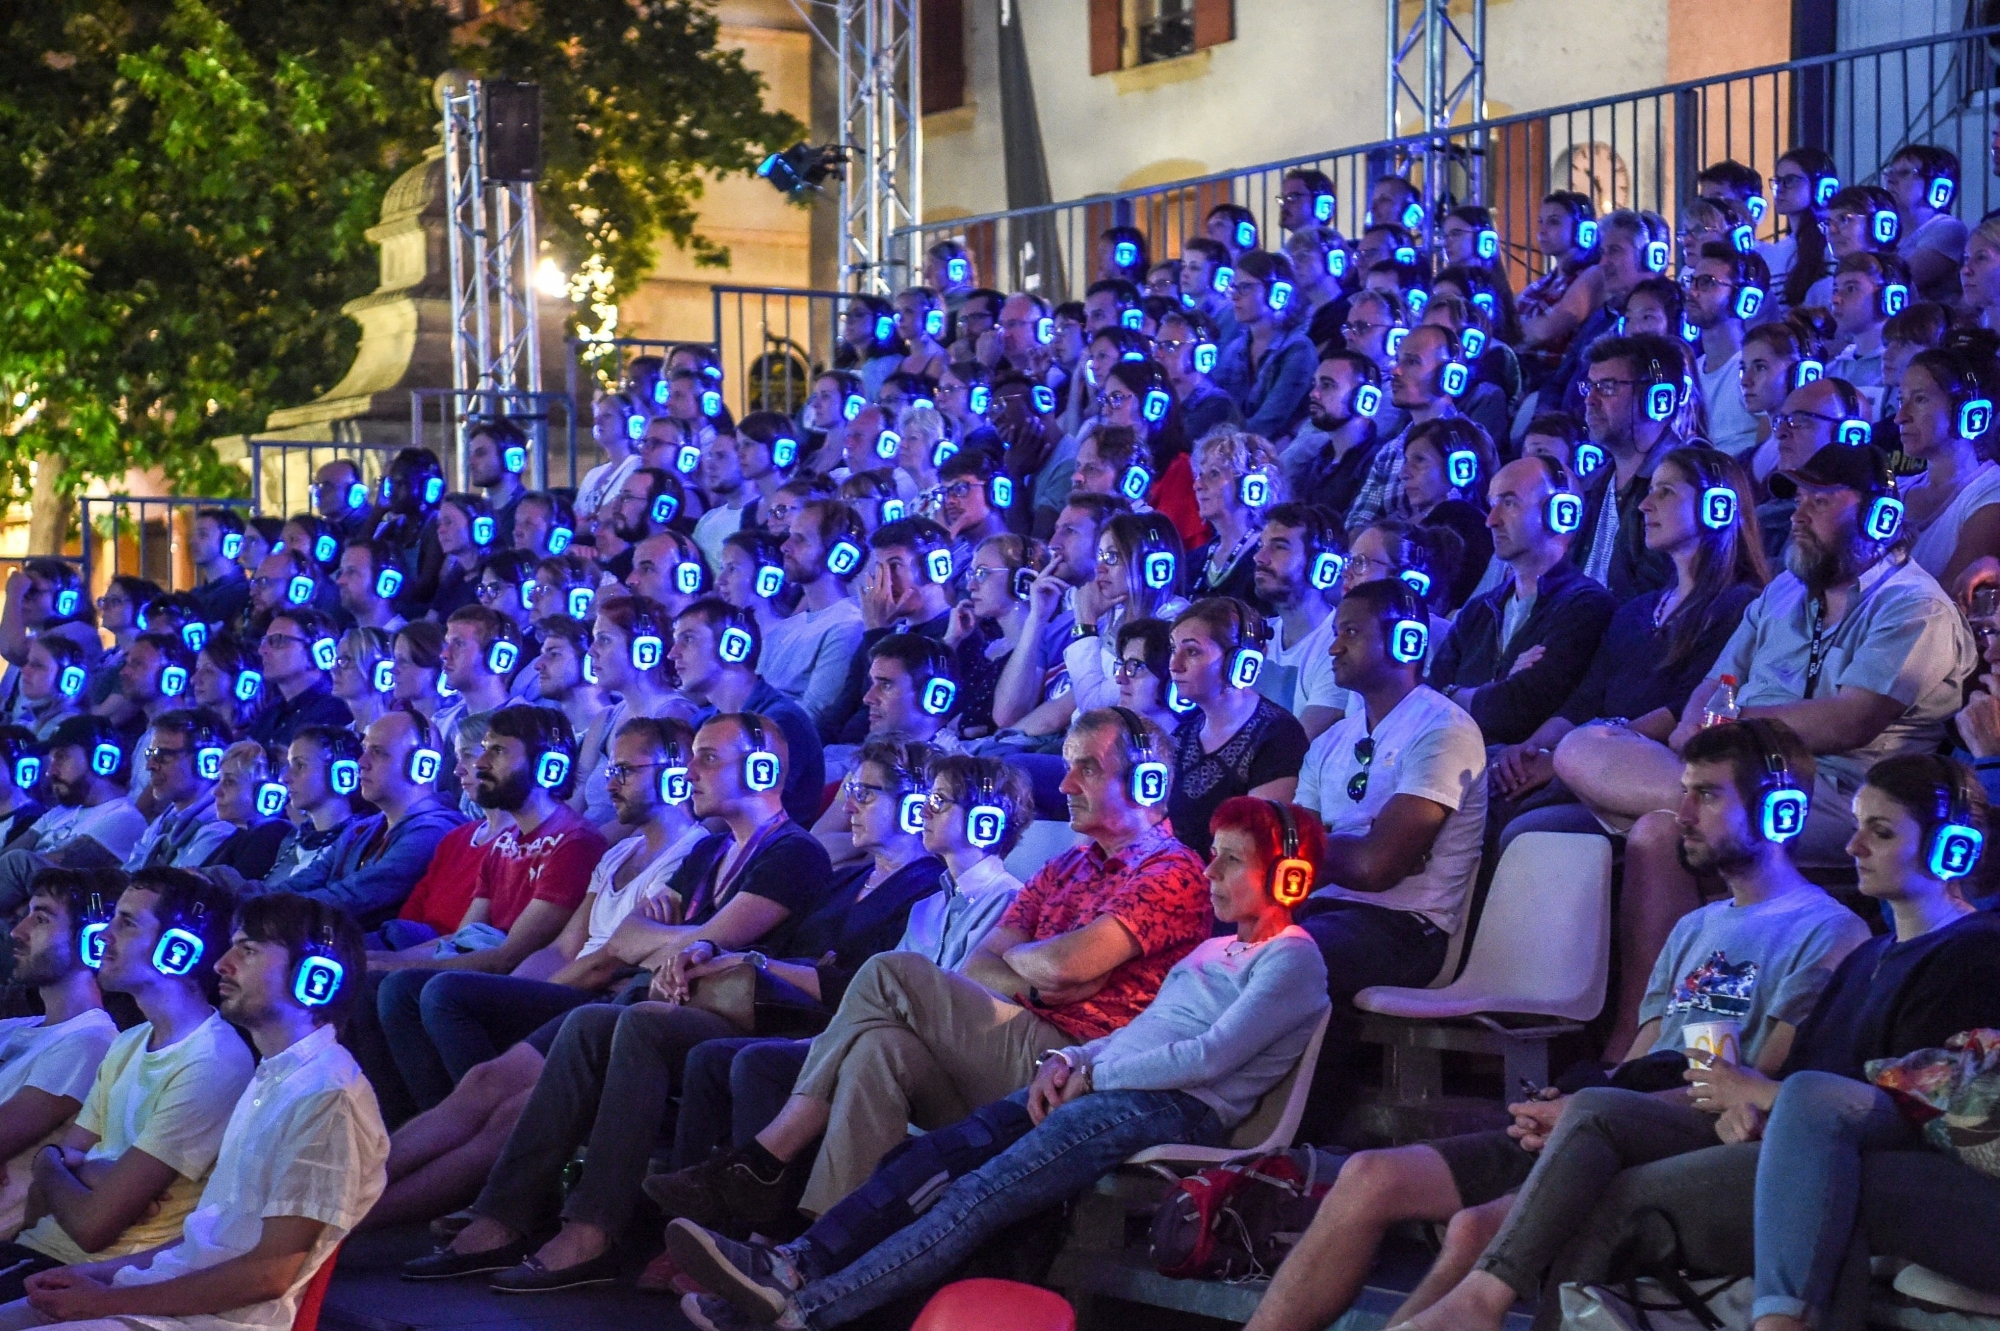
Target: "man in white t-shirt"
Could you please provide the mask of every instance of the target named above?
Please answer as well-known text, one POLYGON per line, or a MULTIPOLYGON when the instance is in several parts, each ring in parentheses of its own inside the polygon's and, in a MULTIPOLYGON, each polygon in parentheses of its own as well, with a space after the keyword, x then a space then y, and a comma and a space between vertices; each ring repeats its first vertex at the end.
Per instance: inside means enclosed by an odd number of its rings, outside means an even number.
POLYGON ((27 1212, 32 1222, 17 1239, 45 1268, 139 1252, 171 1241, 195 1203, 219 1149, 230 1109, 251 1078, 252 1056, 242 1039, 211 1005, 215 979, 212 963, 226 948, 233 896, 189 871, 157 867, 134 874, 106 928, 98 982, 104 991, 130 994, 147 1020, 114 1039, 74 1123, 59 1141, 35 1154, 27 1212))
POLYGON ((1272 630, 1264 668, 1257 678, 1257 690, 1301 719, 1309 738, 1316 738, 1343 715, 1344 693, 1336 683, 1329 649, 1334 629, 1334 606, 1339 597, 1341 564, 1336 537, 1324 511, 1307 505, 1286 503, 1268 510, 1253 563, 1255 593, 1279 612, 1268 621, 1272 630))
POLYGON ((1726 242, 1704 243, 1687 284, 1686 320, 1701 333, 1697 365, 1709 418, 1709 438, 1716 448, 1738 458, 1757 447, 1758 421, 1745 402, 1742 385, 1742 351, 1746 321, 1755 316, 1772 297, 1771 279, 1763 259, 1755 253, 1739 253, 1726 242))
POLYGON ((19 1328, 67 1322, 93 1322, 94 1326, 219 1331, 290 1331, 306 1286, 384 1191, 388 1142, 372 1090, 357 1064, 336 1039, 336 1029, 367 965, 360 930, 339 908, 288 893, 246 901, 227 952, 216 962, 225 1016, 246 1031, 263 1059, 227 1120, 221 1151, 198 1206, 161 1244, 141 1252, 35 1275, 28 1280, 26 1299, 0 1307, 0 1327, 19 1328))
MULTIPOLYGON (((103 1006, 94 970, 85 963, 83 932, 95 901, 113 900, 122 878, 111 872, 46 869, 32 883, 29 912, 13 930, 14 982, 35 988, 42 1000, 44 1014, 0 1021, 0 1161, 4 1161, 4 1181, 0 1181, 0 1234, 10 1238, 21 1228, 33 1152, 62 1135, 88 1094, 98 1067, 118 1030, 103 1006)), ((0 1246, 0 1272, 13 1264, 5 1255, 12 1244, 0 1246)), ((0 1274, 0 1291, 18 1282, 0 1274)))
POLYGON ((107 718, 85 715, 65 719, 50 738, 43 767, 55 802, 23 840, 0 857, 0 914, 11 914, 26 902, 30 882, 37 871, 58 862, 106 868, 127 858, 149 824, 127 795, 131 756, 126 742, 107 718))
POLYGON ((1372 985, 1421 986, 1430 984, 1443 964, 1450 935, 1463 926, 1462 911, 1479 864, 1487 801, 1484 744, 1476 722, 1441 694, 1418 682, 1429 631, 1422 603, 1401 580, 1379 580, 1348 589, 1335 615, 1331 653, 1338 685, 1357 693, 1364 705, 1317 738, 1300 772, 1297 802, 1318 812, 1327 830, 1325 881, 1294 916, 1320 944, 1338 1001, 1372 985))
POLYGON ((864 632, 859 604, 849 587, 865 561, 866 536, 858 518, 839 500, 820 498, 792 499, 801 491, 782 488, 769 513, 775 524, 781 507, 788 508, 781 548, 785 581, 801 589, 801 600, 792 614, 772 625, 764 639, 758 672, 775 688, 798 700, 817 726, 840 720, 833 713, 864 632))

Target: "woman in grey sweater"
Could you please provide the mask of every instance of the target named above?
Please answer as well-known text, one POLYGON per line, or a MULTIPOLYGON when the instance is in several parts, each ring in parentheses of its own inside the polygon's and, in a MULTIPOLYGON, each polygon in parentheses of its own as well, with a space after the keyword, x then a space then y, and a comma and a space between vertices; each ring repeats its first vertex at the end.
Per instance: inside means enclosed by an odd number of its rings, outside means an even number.
POLYGON ((953 1126, 914 1140, 887 1158, 867 1183, 833 1208, 798 1241, 775 1249, 740 1244, 678 1219, 667 1230, 667 1251, 689 1276, 717 1294, 686 1296, 682 1311, 707 1331, 763 1324, 824 1329, 845 1323, 910 1292, 939 1282, 998 1230, 1086 1190, 1099 1176, 1139 1150, 1166 1143, 1220 1144, 1297 1062, 1329 1007, 1325 966, 1310 936, 1291 923, 1291 910, 1316 883, 1324 849, 1324 832, 1309 810, 1239 796, 1222 804, 1213 817, 1214 849, 1208 872, 1215 915, 1237 933, 1204 941, 1170 970, 1153 1003, 1129 1025, 1089 1044, 1047 1052, 1032 1085, 953 1126), (938 1192, 939 1176, 954 1180, 938 1192))

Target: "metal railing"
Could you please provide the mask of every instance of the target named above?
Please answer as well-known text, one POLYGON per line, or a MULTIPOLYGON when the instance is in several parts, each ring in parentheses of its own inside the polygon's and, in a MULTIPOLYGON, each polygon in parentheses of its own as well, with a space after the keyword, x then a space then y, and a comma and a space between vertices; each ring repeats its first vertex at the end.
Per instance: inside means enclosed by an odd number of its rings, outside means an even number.
MULTIPOLYGON (((1359 232, 1372 180, 1423 161, 1428 147, 1444 165, 1441 194, 1491 207, 1517 283, 1546 269, 1534 236, 1539 200, 1552 189, 1574 189, 1593 197, 1600 215, 1614 207, 1649 209, 1673 217, 1677 200, 1694 194, 1694 176, 1703 164, 1731 157, 1757 169, 1768 182, 1779 157, 1795 144, 1819 145, 1833 156, 1843 183, 1873 182, 1897 147, 1916 142, 1952 148, 1964 166, 1956 213, 1972 220, 1994 206, 1995 180, 1987 168, 1987 143, 2000 25, 1801 60, 1454 127, 1439 145, 1414 135, 1140 189, 903 228, 893 236, 900 287, 915 283, 924 250, 941 239, 960 239, 973 254, 982 285, 1078 299, 1098 267, 1096 239, 1109 225, 1133 225, 1148 236, 1153 258, 1175 257, 1186 239, 1202 235, 1206 216, 1218 203, 1242 204, 1257 218, 1263 247, 1279 244, 1280 195, 1286 171, 1309 167, 1324 171, 1337 186, 1335 224, 1350 238, 1359 232)), ((1759 235, 1775 237, 1779 219, 1768 213, 1759 235)))
POLYGON ((85 588, 96 589, 112 575, 131 574, 148 579, 168 590, 187 590, 200 578, 187 549, 196 510, 211 508, 238 508, 248 514, 255 510, 251 500, 239 498, 110 495, 79 497, 82 575, 85 588))
POLYGON ((319 468, 334 461, 348 461, 357 468, 372 504, 379 491, 380 480, 401 445, 250 439, 249 444, 253 500, 258 513, 284 518, 294 514, 314 511, 310 490, 319 468))
POLYGON ((724 374, 725 396, 738 416, 769 409, 793 417, 811 394, 814 376, 835 364, 840 348, 840 311, 852 296, 843 292, 759 287, 717 286, 712 289, 715 343, 724 374))
POLYGON ((532 489, 575 488, 585 473, 579 462, 575 400, 568 392, 534 392, 490 389, 468 390, 419 388, 411 390, 411 445, 430 449, 441 461, 449 489, 467 489, 469 428, 479 420, 505 415, 523 427, 530 440, 530 461, 524 480, 532 489))

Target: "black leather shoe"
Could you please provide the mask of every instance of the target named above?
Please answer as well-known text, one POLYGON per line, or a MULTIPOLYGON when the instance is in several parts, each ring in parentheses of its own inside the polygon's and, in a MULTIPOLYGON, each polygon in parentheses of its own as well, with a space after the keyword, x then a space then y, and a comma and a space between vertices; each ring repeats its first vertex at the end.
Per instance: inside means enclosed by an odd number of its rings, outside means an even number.
POLYGON ((593 1259, 553 1271, 531 1255, 518 1264, 493 1276, 489 1283, 494 1292, 519 1294, 549 1292, 612 1283, 618 1271, 617 1252, 613 1249, 593 1259))
POLYGON ((522 1263, 535 1249, 526 1239, 497 1248, 475 1253, 462 1254, 443 1248, 405 1263, 402 1269, 402 1278, 406 1280, 445 1280, 509 1269, 522 1263))

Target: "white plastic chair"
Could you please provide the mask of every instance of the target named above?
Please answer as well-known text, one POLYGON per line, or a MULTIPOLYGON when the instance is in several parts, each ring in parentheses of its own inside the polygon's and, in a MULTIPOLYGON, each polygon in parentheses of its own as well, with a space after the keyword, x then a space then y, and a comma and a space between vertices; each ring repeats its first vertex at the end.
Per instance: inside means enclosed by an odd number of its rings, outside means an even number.
POLYGON ((1533 832, 1515 838, 1496 871, 1463 975, 1440 988, 1372 986, 1353 999, 1361 1010, 1397 1020, 1396 1024, 1369 1023, 1363 1038, 1391 1044, 1398 1053, 1415 1056, 1417 1077, 1391 1074, 1400 1091, 1421 1099, 1436 1093, 1437 1076, 1422 1065, 1443 1048, 1502 1054, 1507 1062, 1508 1094, 1516 1092, 1518 1079, 1546 1082, 1546 1042, 1599 1015, 1606 996, 1610 944, 1611 847, 1607 839, 1593 834, 1533 832), (1436 1032, 1398 1029, 1404 1023, 1440 1024, 1468 1019, 1484 1029, 1456 1038, 1436 1032), (1553 1023, 1514 1028, 1494 1019, 1498 1016, 1553 1018, 1553 1023))
POLYGON ((1261 1097, 1255 1110, 1237 1126, 1227 1147, 1206 1147, 1188 1144, 1166 1144, 1144 1150, 1127 1159, 1127 1165, 1170 1164, 1210 1165, 1290 1147, 1300 1126, 1331 1011, 1321 1017, 1293 1069, 1261 1097))
POLYGON ((1084 838, 1074 832, 1066 820, 1036 818, 1004 861, 1008 872, 1025 883, 1037 869, 1060 853, 1082 842, 1084 838))

